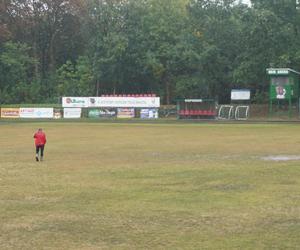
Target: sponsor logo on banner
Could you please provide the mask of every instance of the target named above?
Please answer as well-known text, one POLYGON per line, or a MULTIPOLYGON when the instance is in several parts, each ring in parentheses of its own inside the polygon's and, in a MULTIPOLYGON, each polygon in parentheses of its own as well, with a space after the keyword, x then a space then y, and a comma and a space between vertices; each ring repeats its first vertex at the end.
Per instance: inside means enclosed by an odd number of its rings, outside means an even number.
POLYGON ((64 108, 64 118, 81 118, 81 108, 64 108))
POLYGON ((88 97, 88 106, 91 107, 109 107, 122 108, 120 107, 129 108, 151 108, 160 107, 160 98, 158 97, 88 97))
POLYGON ((140 118, 145 119, 157 119, 158 117, 158 109, 141 109, 140 114, 140 118))
POLYGON ((18 108, 2 108, 1 111, 1 117, 4 118, 19 118, 20 116, 20 109, 18 108))
POLYGON ((89 97, 89 102, 88 106, 91 107, 97 107, 97 99, 98 101, 99 97, 89 97))
POLYGON ((20 108, 20 117, 23 118, 53 118, 53 108, 20 108))
POLYGON ((60 109, 54 109, 54 119, 58 119, 62 118, 62 114, 60 109))
POLYGON ((62 100, 62 106, 65 107, 79 107, 77 108, 84 107, 88 107, 88 103, 89 99, 88 97, 63 97, 62 100))
POLYGON ((99 109, 93 109, 89 110, 88 117, 93 118, 109 118, 116 117, 117 114, 116 109, 108 108, 103 108, 99 109))
POLYGON ((120 118, 134 118, 135 116, 135 112, 134 108, 118 108, 117 111, 117 117, 120 118))

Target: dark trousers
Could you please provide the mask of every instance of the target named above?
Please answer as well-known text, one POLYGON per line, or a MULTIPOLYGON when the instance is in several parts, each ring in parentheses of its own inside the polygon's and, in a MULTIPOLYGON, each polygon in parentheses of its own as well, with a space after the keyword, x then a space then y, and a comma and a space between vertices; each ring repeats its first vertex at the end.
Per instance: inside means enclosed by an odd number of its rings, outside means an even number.
POLYGON ((36 154, 39 154, 39 151, 42 158, 43 157, 44 151, 44 145, 37 145, 36 148, 36 154))

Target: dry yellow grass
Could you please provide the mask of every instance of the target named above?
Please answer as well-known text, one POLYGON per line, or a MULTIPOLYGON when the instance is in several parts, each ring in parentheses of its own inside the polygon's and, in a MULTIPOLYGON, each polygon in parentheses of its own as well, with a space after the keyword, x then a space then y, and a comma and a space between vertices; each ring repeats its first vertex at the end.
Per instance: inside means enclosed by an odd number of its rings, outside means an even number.
POLYGON ((282 161, 269 161, 261 157, 279 155, 300 156, 300 125, 266 124, 259 125, 235 124, 231 125, 211 124, 136 124, 34 122, 32 123, 0 123, 0 249, 297 249, 300 244, 300 160, 282 161), (48 137, 44 162, 34 162, 33 132, 39 127, 43 127, 48 137))

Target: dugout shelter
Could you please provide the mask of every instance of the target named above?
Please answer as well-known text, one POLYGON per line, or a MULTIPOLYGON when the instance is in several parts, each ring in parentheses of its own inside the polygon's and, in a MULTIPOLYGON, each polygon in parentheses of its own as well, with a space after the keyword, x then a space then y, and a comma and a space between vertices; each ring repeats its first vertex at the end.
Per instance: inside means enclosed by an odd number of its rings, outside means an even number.
POLYGON ((177 101, 177 115, 178 119, 215 119, 217 114, 216 109, 216 101, 213 99, 180 99, 178 100, 177 101))

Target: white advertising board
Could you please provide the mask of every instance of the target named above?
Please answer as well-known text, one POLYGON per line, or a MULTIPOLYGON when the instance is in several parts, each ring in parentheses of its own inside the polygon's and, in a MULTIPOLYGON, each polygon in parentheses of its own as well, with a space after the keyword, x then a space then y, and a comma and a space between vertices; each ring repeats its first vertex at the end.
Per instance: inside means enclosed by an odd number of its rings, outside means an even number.
POLYGON ((63 117, 66 118, 81 118, 81 108, 64 108, 64 113, 63 117))
POLYGON ((132 108, 156 108, 160 107, 160 98, 158 97, 89 97, 88 100, 88 106, 91 107, 101 107, 132 108))
POLYGON ((88 103, 89 99, 88 97, 62 97, 62 106, 65 107, 70 108, 75 107, 79 108, 84 107, 88 107, 88 103))
POLYGON ((250 90, 246 89, 232 89, 231 92, 231 100, 250 100, 250 90))
POLYGON ((53 118, 53 108, 20 108, 20 118, 53 118))

